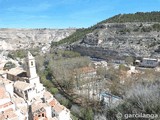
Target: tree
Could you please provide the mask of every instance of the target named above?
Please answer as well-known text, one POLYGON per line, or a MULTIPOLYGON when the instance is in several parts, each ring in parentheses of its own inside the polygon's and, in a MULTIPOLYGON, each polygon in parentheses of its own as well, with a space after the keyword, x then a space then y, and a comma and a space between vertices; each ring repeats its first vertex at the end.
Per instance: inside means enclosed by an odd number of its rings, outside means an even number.
POLYGON ((53 87, 51 88, 50 89, 51 93, 53 94, 57 94, 58 93, 58 89, 53 87))
POLYGON ((15 68, 17 66, 15 64, 10 61, 6 63, 3 68, 5 71, 7 69, 8 70, 12 68, 15 68))
POLYGON ((93 120, 94 116, 94 113, 91 107, 86 107, 88 108, 84 108, 81 110, 83 115, 84 120, 93 120))

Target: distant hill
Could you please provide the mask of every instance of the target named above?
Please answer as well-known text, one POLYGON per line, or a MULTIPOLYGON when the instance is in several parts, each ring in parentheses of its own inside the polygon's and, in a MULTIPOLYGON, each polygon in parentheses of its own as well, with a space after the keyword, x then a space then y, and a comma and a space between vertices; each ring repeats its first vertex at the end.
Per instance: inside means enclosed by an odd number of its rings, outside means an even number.
MULTIPOLYGON (((73 34, 70 36, 65 38, 60 41, 56 42, 53 41, 52 44, 52 46, 56 46, 67 43, 67 44, 71 44, 71 43, 75 42, 84 38, 86 34, 91 33, 95 30, 99 28, 103 28, 104 27, 103 24, 108 23, 118 23, 135 22, 160 22, 160 12, 138 12, 134 14, 122 14, 116 15, 110 18, 100 22, 95 25, 85 29, 86 28, 81 29, 77 29, 77 31, 73 34)), ((157 29, 157 26, 153 26, 156 27, 157 29)), ((159 24, 158 27, 160 27, 159 24)))
POLYGON ((49 49, 51 41, 59 41, 64 38, 67 37, 72 34, 77 30, 75 29, 49 29, 45 28, 37 29, 16 29, 4 28, 0 28, 0 50, 9 50, 26 49, 39 47, 42 48, 42 46, 44 50, 49 49))
POLYGON ((117 15, 106 20, 100 22, 95 25, 85 29, 79 29, 73 34, 58 42, 52 42, 52 46, 54 48, 53 46, 59 46, 57 45, 63 46, 64 49, 66 45, 69 49, 79 52, 83 55, 85 55, 93 57, 97 57, 106 59, 114 57, 118 57, 117 59, 128 56, 139 57, 160 57, 160 12, 149 12, 145 13, 140 12, 133 14, 129 14, 117 15))

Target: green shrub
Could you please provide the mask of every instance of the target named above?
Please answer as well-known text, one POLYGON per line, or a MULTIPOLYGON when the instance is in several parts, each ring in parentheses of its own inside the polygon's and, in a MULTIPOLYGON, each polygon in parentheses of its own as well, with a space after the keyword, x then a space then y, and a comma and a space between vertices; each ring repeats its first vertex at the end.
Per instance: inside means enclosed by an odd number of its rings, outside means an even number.
POLYGON ((57 94, 59 92, 57 88, 52 88, 54 87, 50 88, 50 92, 53 94, 57 94))
POLYGON ((152 25, 153 29, 153 30, 158 31, 160 31, 160 24, 156 24, 158 23, 152 25))
POLYGON ((83 108, 81 111, 83 115, 84 120, 93 120, 94 116, 94 112, 93 112, 92 108, 88 107, 89 108, 83 108))
POLYGON ((9 61, 9 62, 6 63, 3 68, 4 70, 8 69, 8 70, 12 68, 15 68, 17 66, 15 64, 9 61))
POLYGON ((126 29, 123 29, 119 31, 121 35, 122 34, 130 33, 130 29, 124 28, 126 29))
POLYGON ((78 120, 80 119, 75 116, 76 115, 71 114, 71 119, 74 120, 78 120))

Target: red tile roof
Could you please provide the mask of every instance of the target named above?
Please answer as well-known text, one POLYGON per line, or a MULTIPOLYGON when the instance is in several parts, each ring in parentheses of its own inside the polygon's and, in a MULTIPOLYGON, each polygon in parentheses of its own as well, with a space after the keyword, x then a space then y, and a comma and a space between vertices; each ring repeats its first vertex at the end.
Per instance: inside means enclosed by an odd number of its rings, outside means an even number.
POLYGON ((59 104, 56 100, 53 100, 49 103, 51 106, 55 111, 56 112, 58 113, 65 109, 65 107, 64 106, 59 104))
POLYGON ((0 120, 5 120, 6 118, 14 120, 17 120, 18 118, 18 117, 14 111, 12 110, 7 110, 6 112, 5 110, 3 114, 0 114, 0 120))

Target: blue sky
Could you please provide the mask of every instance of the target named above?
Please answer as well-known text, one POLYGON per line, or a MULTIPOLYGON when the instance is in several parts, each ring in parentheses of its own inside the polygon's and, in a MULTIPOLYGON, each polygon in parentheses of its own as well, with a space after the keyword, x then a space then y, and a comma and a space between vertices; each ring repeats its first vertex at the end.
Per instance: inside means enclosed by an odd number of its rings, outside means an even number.
POLYGON ((0 28, 59 28, 78 27, 76 28, 84 27, 88 27, 117 14, 141 12, 160 11, 160 0, 0 0, 0 28))

